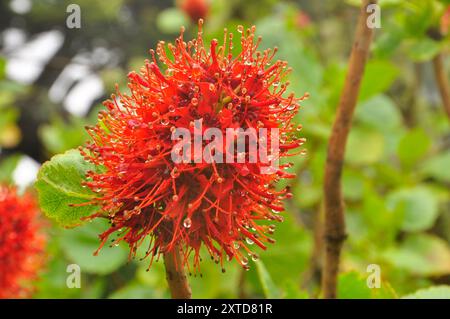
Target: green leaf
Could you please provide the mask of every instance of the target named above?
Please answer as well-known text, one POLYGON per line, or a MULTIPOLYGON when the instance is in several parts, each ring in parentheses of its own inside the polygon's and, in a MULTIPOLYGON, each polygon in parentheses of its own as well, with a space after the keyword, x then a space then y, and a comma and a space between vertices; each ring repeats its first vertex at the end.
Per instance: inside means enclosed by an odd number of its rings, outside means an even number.
MULTIPOLYGON (((147 271, 149 266, 149 260, 145 258, 145 260, 137 262, 136 279, 139 284, 143 286, 146 286, 148 290, 152 291, 153 298, 170 298, 170 292, 167 285, 166 275, 164 263, 162 259, 158 261, 153 262, 149 271, 147 271)), ((214 296, 214 293, 210 294, 209 288, 216 288, 216 285, 212 284, 213 287, 207 287, 199 286, 200 291, 199 295, 202 296, 210 297, 214 296), (207 293, 203 295, 202 293, 205 293, 205 289, 207 293)), ((189 283, 194 294, 197 292, 194 289, 192 280, 193 276, 189 276, 189 283)), ((138 248, 137 261, 145 255, 140 255, 139 250, 144 248, 138 248)), ((147 238, 142 245, 147 246, 151 239, 147 238)), ((209 281, 210 278, 203 277, 209 281)), ((218 278, 215 276, 214 280, 218 278)), ((198 296, 194 296, 195 299, 198 296)), ((216 268, 218 268, 216 264, 216 268)))
POLYGON ((379 130, 382 132, 388 130, 392 131, 392 130, 401 126, 402 124, 402 118, 400 113, 398 109, 394 103, 391 98, 390 98, 385 95, 377 95, 364 102, 357 106, 355 113, 355 119, 366 125, 379 130))
POLYGON ((40 207, 45 214, 62 226, 67 227, 72 227, 81 223, 80 218, 88 216, 94 213, 99 208, 93 205, 71 206, 70 205, 86 204, 97 196, 89 188, 81 186, 81 182, 85 179, 85 175, 88 170, 97 171, 95 166, 85 161, 78 150, 70 150, 65 153, 55 156, 41 167, 35 186, 38 192, 40 207))
POLYGON ((253 263, 255 263, 258 276, 261 285, 264 293, 265 297, 270 299, 279 298, 281 297, 280 291, 273 281, 263 262, 261 260, 257 260, 253 263))
POLYGON ((393 63, 386 60, 374 60, 369 62, 368 62, 364 72, 364 76, 361 85, 359 96, 359 101, 363 101, 373 96, 386 91, 392 84, 399 74, 399 70, 393 63))
POLYGON ((8 107, 5 108, 2 108, 1 111, 2 114, 0 118, 0 133, 6 128, 10 126, 12 124, 16 122, 19 116, 19 110, 14 108, 8 107))
POLYGON ((39 128, 39 135, 44 144, 46 149, 52 154, 62 153, 70 149, 75 148, 79 145, 82 145, 88 136, 84 128, 90 121, 73 116, 72 115, 67 123, 58 117, 53 118, 49 124, 44 125, 39 128))
POLYGON ((344 197, 351 200, 358 200, 363 197, 364 185, 364 180, 362 175, 357 172, 353 170, 348 169, 344 169, 344 172, 342 177, 343 191, 344 197))
POLYGON ((384 138, 382 134, 375 130, 361 129, 356 127, 351 130, 346 148, 345 160, 352 164, 359 165, 363 165, 372 164, 379 161, 382 157, 384 152, 384 138))
POLYGON ((422 173, 439 181, 447 183, 450 183, 450 151, 440 154, 429 159, 425 161, 422 165, 421 169, 422 173))
POLYGON ((420 39, 415 40, 410 46, 408 51, 411 59, 417 62, 422 62, 430 60, 440 51, 441 47, 439 42, 433 40, 428 37, 425 37, 420 39))
POLYGON ((6 65, 6 59, 2 57, 0 57, 0 80, 4 79, 5 75, 6 65))
POLYGON ((21 155, 17 154, 9 156, 0 162, 0 182, 3 182, 12 183, 13 180, 12 175, 17 165, 21 158, 21 155))
POLYGON ((185 15, 177 8, 171 7, 160 12, 157 18, 156 24, 161 31, 167 33, 175 33, 179 32, 181 26, 186 26, 189 22, 185 15))
POLYGON ((410 131, 406 133, 400 141, 398 148, 398 155, 400 160, 403 165, 409 168, 425 155, 429 149, 431 144, 431 140, 430 139, 423 129, 419 128, 410 131))
POLYGON ((379 288, 372 289, 372 298, 381 299, 397 299, 398 297, 397 293, 396 292, 393 288, 390 283, 382 279, 381 283, 381 287, 379 288))
POLYGON ((421 289, 420 289, 413 293, 402 297, 404 299, 450 299, 450 286, 446 285, 442 285, 440 286, 434 286, 429 288, 421 289))
POLYGON ((371 299, 371 289, 367 286, 366 281, 361 275, 356 272, 345 273, 340 275, 338 279, 338 299, 371 299))
POLYGON ((61 245, 65 253, 69 259, 80 266, 82 272, 100 274, 108 274, 116 270, 126 262, 128 258, 128 249, 122 245, 111 247, 107 244, 100 250, 97 256, 93 255, 100 245, 99 235, 103 232, 108 229, 109 225, 105 220, 96 219, 80 227, 73 229, 67 229, 62 231, 61 241, 61 245))
POLYGON ((378 240, 378 238, 383 237, 383 242, 378 243, 378 247, 382 247, 394 242, 401 227, 403 216, 402 212, 390 209, 387 208, 385 198, 378 193, 376 187, 367 186, 363 188, 364 192, 362 196, 363 199, 362 206, 358 212, 364 219, 367 230, 367 234, 364 239, 378 240))
MULTIPOLYGON (((190 276, 189 280, 192 290, 193 298, 232 298, 238 294, 238 285, 241 268, 236 262, 224 264, 226 272, 222 273, 221 267, 212 260, 210 259, 209 254, 205 249, 201 249, 201 255, 204 256, 201 266, 201 275, 195 272, 190 276)), ((148 272, 151 273, 152 269, 148 272)))
POLYGON ((301 289, 298 282, 286 281, 282 287, 283 293, 283 298, 286 299, 309 299, 310 297, 307 291, 301 289))
POLYGON ((387 200, 387 204, 390 209, 400 211, 403 215, 402 230, 411 232, 418 231, 422 231, 428 229, 433 226, 438 216, 438 204, 436 196, 428 188, 421 186, 415 186, 417 187, 399 189, 388 195, 387 200))
POLYGON ((447 242, 433 235, 421 234, 410 235, 398 246, 392 247, 383 252, 383 258, 397 269, 407 272, 414 275, 423 276, 440 276, 450 274, 450 249, 447 242))
POLYGON ((284 222, 276 224, 276 230, 273 237, 276 241, 275 245, 270 247, 265 251, 261 251, 259 254, 274 281, 281 284, 285 281, 292 281, 299 282, 301 278, 301 274, 309 264, 309 261, 312 243, 312 237, 303 229, 299 225, 293 214, 287 212, 282 216, 285 218, 284 222), (291 269, 287 273, 286 269, 291 269))
POLYGON ((149 299, 158 298, 158 296, 156 296, 151 288, 141 285, 138 283, 132 283, 112 293, 108 298, 111 299, 149 299))
POLYGON ((396 294, 389 283, 382 280, 379 288, 370 288, 367 284, 367 276, 370 275, 369 273, 365 276, 355 271, 345 273, 341 274, 338 279, 338 299, 373 299, 377 298, 388 299, 397 298, 396 294))
MULTIPOLYGON (((322 66, 316 52, 309 49, 304 43, 298 33, 288 29, 287 24, 283 19, 267 17, 258 21, 257 33, 262 36, 264 40, 261 44, 261 49, 279 47, 278 55, 278 59, 289 61, 289 66, 296 70, 309 70, 301 74, 293 72, 289 78, 290 84, 290 90, 296 92, 300 95, 307 90, 310 94, 310 98, 302 103, 305 108, 305 114, 309 110, 314 110, 314 107, 310 108, 308 106, 317 106, 321 97, 320 91, 324 73, 322 66), (277 30, 280 32, 274 33, 272 30, 277 30)), ((240 47, 240 42, 234 47, 240 47)))
MULTIPOLYGON (((327 75, 324 79, 325 88, 329 91, 328 94, 328 99, 327 104, 333 107, 333 113, 334 115, 335 108, 338 103, 345 82, 346 74, 347 70, 345 65, 338 63, 330 63, 327 67, 325 71, 327 75)), ((331 114, 331 108, 330 111, 331 114)))
POLYGON ((404 30, 400 27, 394 26, 390 26, 390 32, 385 32, 381 34, 376 40, 373 50, 376 57, 381 58, 386 58, 391 56, 399 46, 404 38, 405 34, 404 30))
POLYGON ((406 14, 403 15, 403 23, 405 30, 410 36, 415 38, 424 37, 427 31, 433 23, 433 5, 434 1, 426 0, 416 0, 414 1, 409 1, 404 7, 406 14))

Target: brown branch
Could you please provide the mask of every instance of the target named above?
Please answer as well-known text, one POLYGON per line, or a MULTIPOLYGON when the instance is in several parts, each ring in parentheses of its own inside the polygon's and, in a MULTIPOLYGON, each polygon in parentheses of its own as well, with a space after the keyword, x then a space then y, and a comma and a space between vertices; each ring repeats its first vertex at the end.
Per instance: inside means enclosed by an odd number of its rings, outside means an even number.
POLYGON ((351 126, 354 110, 357 102, 360 85, 363 75, 371 41, 373 32, 367 25, 367 19, 370 13, 367 13, 366 9, 369 4, 375 4, 377 0, 364 0, 362 4, 352 50, 349 62, 349 67, 339 104, 331 135, 329 141, 324 181, 325 235, 325 256, 322 280, 322 289, 324 298, 336 298, 337 290, 337 279, 341 249, 346 236, 344 214, 344 208, 341 191, 341 177, 347 138, 351 126))
POLYGON ((307 290, 311 293, 313 293, 313 291, 317 286, 320 282, 322 277, 323 245, 323 220, 324 214, 323 209, 323 205, 319 205, 314 214, 314 221, 313 228, 314 236, 313 241, 312 254, 309 261, 309 266, 304 275, 300 287, 307 290))
POLYGON ((175 299, 191 299, 191 290, 186 274, 183 264, 183 259, 180 247, 176 246, 173 251, 164 254, 164 261, 166 272, 166 278, 168 283, 172 298, 175 299))
POLYGON ((448 78, 445 71, 444 58, 443 53, 438 53, 433 59, 433 64, 436 81, 439 89, 442 100, 443 106, 450 120, 450 86, 448 78))

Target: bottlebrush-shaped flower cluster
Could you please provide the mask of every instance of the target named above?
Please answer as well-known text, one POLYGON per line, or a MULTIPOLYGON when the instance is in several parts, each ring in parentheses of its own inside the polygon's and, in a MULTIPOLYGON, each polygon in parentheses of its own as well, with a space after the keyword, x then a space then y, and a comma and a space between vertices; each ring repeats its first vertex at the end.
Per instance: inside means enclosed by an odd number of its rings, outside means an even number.
POLYGON ((42 267, 45 260, 45 244, 46 240, 42 230, 42 223, 38 220, 39 212, 34 197, 30 194, 19 196, 14 188, 0 185, 0 299, 5 298, 25 298, 30 296, 33 291, 31 282, 36 279, 39 271, 42 267))
MULTIPOLYGON (((97 198, 88 204, 100 206, 100 210, 89 218, 102 217, 108 218, 111 224, 110 228, 100 235, 103 246, 114 233, 112 246, 124 240, 130 245, 130 257, 135 256, 137 249, 148 236, 150 240, 146 255, 151 261, 163 254, 182 249, 183 264, 198 270, 200 261, 200 249, 203 244, 213 259, 224 267, 224 260, 236 259, 244 268, 248 268, 248 258, 256 259, 255 245, 265 250, 268 244, 273 243, 274 222, 282 222, 283 200, 291 196, 288 189, 278 190, 274 187, 279 180, 296 177, 285 170, 292 164, 282 164, 270 174, 261 173, 261 162, 249 163, 236 160, 231 163, 174 163, 171 159, 171 151, 178 141, 171 138, 172 132, 178 128, 194 129, 194 121, 202 119, 202 129, 218 128, 224 132, 228 128, 277 128, 279 132, 279 155, 280 159, 305 152, 299 148, 306 140, 298 136, 301 126, 292 123, 300 103, 307 95, 297 98, 286 92, 289 83, 283 80, 290 71, 286 62, 274 59, 276 49, 258 50, 262 38, 255 38, 255 28, 247 29, 238 26, 241 48, 233 53, 232 34, 225 30, 223 44, 213 39, 209 45, 204 43, 201 20, 196 39, 185 43, 183 30, 174 44, 159 43, 139 72, 131 72, 128 76, 130 93, 118 92, 104 103, 107 109, 99 113, 99 123, 87 131, 93 139, 80 151, 87 161, 102 167, 101 172, 88 172, 85 184, 97 194, 97 198)), ((229 151, 225 146, 212 151, 225 153, 229 151)), ((243 158, 249 158, 248 149, 243 158)))

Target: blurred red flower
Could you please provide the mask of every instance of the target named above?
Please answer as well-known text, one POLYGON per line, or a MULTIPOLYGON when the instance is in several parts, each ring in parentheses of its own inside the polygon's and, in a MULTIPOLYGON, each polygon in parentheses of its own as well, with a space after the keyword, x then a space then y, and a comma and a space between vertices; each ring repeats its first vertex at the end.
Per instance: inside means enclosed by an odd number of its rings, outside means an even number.
POLYGON ((184 12, 190 17, 191 21, 196 22, 200 19, 202 18, 206 18, 210 8, 210 4, 208 0, 179 0, 179 6, 183 12, 184 12))
POLYGON ((39 212, 34 198, 31 194, 27 193, 22 196, 18 196, 15 188, 0 185, 0 298, 25 298, 30 296, 34 290, 32 286, 32 281, 36 279, 38 272, 43 266, 45 259, 44 251, 46 240, 44 235, 41 230, 43 224, 38 220, 39 212))
POLYGON ((441 30, 442 34, 446 34, 449 32, 450 24, 450 4, 446 9, 442 17, 441 18, 441 30))
POLYGON ((311 24, 311 20, 309 16, 306 12, 299 10, 297 11, 295 18, 295 24, 297 28, 302 29, 307 27, 311 24))
MULTIPOLYGON (((299 103, 307 94, 300 98, 285 94, 289 83, 281 82, 290 71, 286 62, 273 59, 277 49, 257 51, 261 38, 255 39, 255 29, 238 28, 242 48, 233 55, 232 48, 232 34, 225 31, 223 46, 215 39, 206 47, 202 37, 202 24, 200 20, 197 38, 186 43, 182 32, 173 45, 160 42, 150 61, 146 60, 139 73, 132 72, 128 75, 130 94, 118 93, 103 104, 108 108, 99 114, 99 125, 87 129, 92 139, 81 152, 87 160, 103 168, 102 173, 88 171, 86 185, 98 194, 98 199, 88 204, 101 205, 101 211, 91 217, 107 217, 112 226, 101 235, 102 247, 113 232, 118 234, 112 245, 124 240, 131 246, 130 256, 134 256, 137 248, 148 235, 151 239, 146 255, 152 259, 179 246, 183 252, 185 265, 192 252, 194 269, 198 271, 201 244, 205 245, 212 258, 223 266, 224 259, 236 259, 244 268, 248 268, 248 257, 258 258, 251 248, 253 244, 263 249, 275 240, 269 236, 276 230, 273 221, 282 221, 283 199, 291 196, 288 189, 276 190, 275 185, 281 179, 295 177, 285 171, 291 164, 283 164, 270 174, 262 174, 262 163, 174 163, 171 159, 171 152, 177 141, 170 138, 176 128, 193 128, 195 120, 203 119, 203 130, 213 127, 225 132, 226 128, 278 128, 280 137, 280 159, 292 155, 288 151, 299 148, 305 139, 298 136, 301 126, 293 125, 292 120, 299 108, 299 103), (156 55, 165 67, 163 71, 157 66, 156 55)), ((228 152, 225 147, 217 152, 228 152)), ((248 149, 243 158, 249 158, 248 149)), ((232 153, 234 159, 238 154, 232 153)))

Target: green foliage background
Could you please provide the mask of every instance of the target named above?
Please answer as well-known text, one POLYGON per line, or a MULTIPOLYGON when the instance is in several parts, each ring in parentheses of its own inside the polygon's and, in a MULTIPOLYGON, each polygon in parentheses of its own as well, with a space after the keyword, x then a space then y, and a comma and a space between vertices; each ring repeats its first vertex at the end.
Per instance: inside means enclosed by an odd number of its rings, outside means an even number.
MULTIPOLYGON (((430 61, 438 52, 449 53, 449 36, 438 39, 429 36, 429 31, 438 28, 440 18, 448 1, 429 0, 411 1, 381 0, 382 28, 377 31, 364 77, 352 130, 348 141, 343 179, 348 239, 345 244, 339 281, 339 298, 450 298, 450 127, 434 79, 430 61), (370 289, 366 284, 370 264, 381 265, 382 288, 370 289)), ((226 274, 207 257, 202 264, 202 276, 190 277, 194 298, 266 297, 271 298, 320 298, 321 244, 320 229, 323 173, 328 138, 346 72, 359 1, 339 1, 211 0, 211 10, 205 25, 205 39, 222 38, 223 29, 236 30, 237 25, 256 25, 258 34, 263 36, 262 47, 279 47, 279 58, 287 60, 294 71, 290 76, 291 88, 299 96, 306 92, 311 93, 297 119, 304 127, 302 132, 307 138, 308 155, 294 158, 293 170, 299 175, 293 186, 294 197, 288 204, 284 222, 278 226, 275 234, 276 244, 260 254, 260 262, 251 262, 251 270, 247 272, 234 263, 226 264, 226 274), (301 11, 310 17, 306 26, 298 23, 301 11)), ((37 282, 36 298, 169 298, 162 262, 156 262, 148 272, 148 261, 129 260, 126 246, 105 247, 96 258, 92 255, 99 245, 97 234, 107 227, 98 220, 73 229, 63 229, 55 225, 49 228, 48 263, 37 282), (82 289, 68 289, 66 266, 72 263, 80 265, 82 272, 82 289)), ((0 180, 11 182, 14 169, 21 156, 27 154, 43 162, 54 155, 79 146, 87 139, 83 126, 96 120, 97 105, 86 118, 69 115, 58 105, 51 103, 46 96, 50 85, 20 85, 3 77, 7 56, 0 59, 0 145, 3 149, 0 159, 0 180), (20 125, 21 112, 32 112, 39 125, 36 131, 30 132, 20 125), (32 133, 39 143, 38 153, 30 154, 20 141, 32 133), (19 105, 32 98, 32 111, 19 105)), ((103 78, 107 93, 112 92, 116 83, 125 88, 125 74, 141 65, 148 49, 161 39, 173 41, 181 24, 186 25, 188 34, 194 35, 197 27, 170 1, 97 1, 69 1, 81 5, 83 27, 78 31, 67 31, 67 39, 82 39, 92 48, 101 38, 110 50, 120 49, 121 63, 101 66, 97 71, 103 78), (118 17, 128 7, 132 7, 130 20, 124 21, 118 17)), ((37 0, 29 13, 22 17, 32 30, 45 30, 64 25, 66 3, 37 0)), ((73 198, 89 197, 88 191, 70 184, 70 175, 76 176, 84 169, 74 160, 72 170, 61 176, 56 165, 49 165, 41 170, 41 178, 74 190, 73 198)), ((450 60, 446 58, 446 75, 450 70, 450 60)), ((65 53, 74 54, 73 46, 65 53)))

